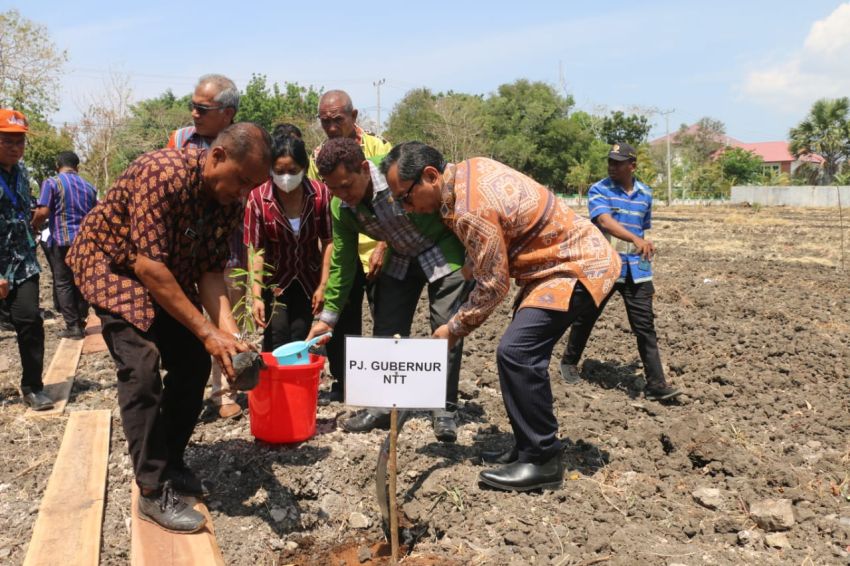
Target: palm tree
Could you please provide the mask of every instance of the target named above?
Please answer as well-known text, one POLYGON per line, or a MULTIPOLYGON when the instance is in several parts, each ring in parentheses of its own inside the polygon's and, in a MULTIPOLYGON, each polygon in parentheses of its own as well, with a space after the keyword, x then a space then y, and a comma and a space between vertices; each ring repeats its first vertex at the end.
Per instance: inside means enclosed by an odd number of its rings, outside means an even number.
POLYGON ((823 168, 823 181, 826 185, 831 182, 841 166, 842 162, 850 158, 850 99, 845 97, 836 99, 821 99, 815 102, 808 116, 796 127, 791 129, 789 135, 791 140, 790 147, 792 153, 799 155, 808 153, 820 155, 824 159, 823 168))

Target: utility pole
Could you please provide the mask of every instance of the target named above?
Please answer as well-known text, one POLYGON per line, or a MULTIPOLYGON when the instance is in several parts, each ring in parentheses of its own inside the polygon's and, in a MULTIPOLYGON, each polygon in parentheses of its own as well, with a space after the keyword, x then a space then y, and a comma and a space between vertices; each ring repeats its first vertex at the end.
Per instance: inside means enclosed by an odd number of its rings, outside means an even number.
POLYGON ((377 91, 377 134, 381 135, 382 124, 381 119, 381 106, 380 89, 383 84, 385 84, 386 80, 385 77, 381 79, 373 82, 373 86, 375 86, 377 91))
POLYGON ((674 113, 676 109, 671 109, 666 111, 659 111, 660 114, 664 116, 665 120, 666 140, 666 165, 667 187, 667 205, 670 206, 672 202, 672 188, 671 165, 671 143, 669 125, 669 118, 670 114, 674 113))

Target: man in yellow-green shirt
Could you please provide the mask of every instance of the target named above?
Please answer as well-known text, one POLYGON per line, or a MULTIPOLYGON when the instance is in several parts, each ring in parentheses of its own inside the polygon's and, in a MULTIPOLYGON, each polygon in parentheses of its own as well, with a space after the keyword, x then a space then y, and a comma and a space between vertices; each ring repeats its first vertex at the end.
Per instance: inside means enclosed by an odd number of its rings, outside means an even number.
MULTIPOLYGON (((325 405, 332 401, 342 401, 345 372, 344 345, 344 335, 362 335, 362 301, 365 293, 369 302, 370 309, 374 310, 373 301, 373 288, 382 267, 386 246, 383 242, 377 242, 360 232, 358 240, 359 265, 348 299, 341 312, 335 328, 335 336, 326 346, 330 371, 336 380, 329 393, 320 395, 319 403, 325 405)), ((364 130, 356 124, 358 112, 353 106, 350 96, 342 90, 330 90, 321 97, 318 108, 318 117, 328 139, 341 138, 352 138, 361 146, 366 158, 377 163, 390 151, 392 145, 382 138, 364 130)), ((308 177, 319 180, 319 176, 315 163, 323 144, 315 147, 308 171, 308 177)))

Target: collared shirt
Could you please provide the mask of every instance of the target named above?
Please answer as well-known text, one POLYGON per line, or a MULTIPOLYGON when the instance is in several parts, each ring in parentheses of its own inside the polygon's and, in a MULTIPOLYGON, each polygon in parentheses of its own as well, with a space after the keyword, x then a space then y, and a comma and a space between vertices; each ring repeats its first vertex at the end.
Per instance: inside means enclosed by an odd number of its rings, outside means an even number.
POLYGON ((464 254, 462 245, 442 222, 438 213, 428 214, 407 214, 399 204, 391 199, 391 193, 384 177, 374 164, 370 162, 373 193, 369 205, 363 202, 353 209, 335 197, 332 202, 334 250, 332 255, 330 276, 325 294, 325 307, 319 318, 332 326, 337 322, 338 315, 346 301, 354 278, 352 267, 357 251, 357 235, 363 233, 376 240, 384 241, 389 245, 388 254, 382 272, 400 281, 406 277, 411 260, 417 260, 429 282, 435 281, 457 270, 462 266, 464 254))
MULTIPOLYGON (((633 188, 630 193, 609 178, 605 178, 592 186, 588 192, 588 204, 590 220, 595 223, 600 215, 609 214, 627 230, 641 238, 645 238, 645 231, 651 228, 652 191, 648 186, 635 179, 633 188)), ((632 244, 606 234, 610 242, 619 253, 622 261, 622 268, 618 282, 624 282, 629 278, 638 283, 652 280, 652 271, 651 262, 643 260, 632 244)))
POLYGON ((206 150, 186 149, 164 149, 143 154, 118 178, 103 200, 99 202, 86 218, 66 260, 74 273, 75 282, 88 302, 119 315, 144 332, 151 327, 157 308, 149 291, 133 273, 138 255, 163 263, 172 273, 183 291, 196 306, 200 306, 197 284, 203 273, 223 271, 229 254, 228 241, 233 229, 242 224, 243 204, 220 205, 202 193, 202 168, 207 156, 206 150))
POLYGON ((206 149, 210 149, 210 142, 198 134, 194 126, 188 126, 174 131, 170 134, 166 148, 182 149, 187 148, 206 149))
POLYGON ((8 280, 11 290, 41 271, 36 256, 36 245, 30 224, 31 214, 30 209, 31 199, 28 176, 25 167, 16 163, 9 172, 0 168, 0 177, 4 185, 0 190, 0 278, 8 280), (7 194, 7 188, 11 195, 7 194))
MULTIPOLYGON (((384 156, 392 149, 392 144, 383 138, 367 131, 355 124, 355 140, 360 145, 365 157, 379 165, 384 156)), ((364 234, 360 234, 358 242, 358 254, 364 268, 368 273, 370 258, 378 242, 364 234)), ((321 144, 314 149, 307 174, 309 178, 320 180, 315 162, 323 144, 321 144)))
POLYGON ((599 230, 589 221, 577 215, 549 190, 525 175, 491 159, 473 158, 456 165, 448 165, 444 173, 441 215, 465 246, 477 285, 468 298, 448 323, 453 335, 464 336, 483 323, 508 294, 512 276, 520 288, 516 303, 519 308, 529 307, 567 311, 576 281, 581 281, 598 305, 612 289, 620 269, 620 259, 599 230))
POLYGON ((50 235, 47 241, 48 245, 70 246, 77 234, 83 219, 95 205, 97 201, 97 190, 75 172, 63 172, 54 177, 44 180, 37 206, 47 206, 50 211, 48 222, 50 235))
POLYGON ((298 281, 308 297, 314 293, 320 282, 322 267, 322 253, 318 242, 332 239, 332 223, 330 209, 330 193, 323 183, 305 178, 302 182, 303 202, 299 218, 300 227, 296 233, 275 196, 274 185, 270 180, 252 190, 248 198, 244 220, 244 244, 265 250, 264 261, 273 267, 274 272, 263 280, 266 285, 276 285, 275 293, 280 294, 294 281, 298 281))

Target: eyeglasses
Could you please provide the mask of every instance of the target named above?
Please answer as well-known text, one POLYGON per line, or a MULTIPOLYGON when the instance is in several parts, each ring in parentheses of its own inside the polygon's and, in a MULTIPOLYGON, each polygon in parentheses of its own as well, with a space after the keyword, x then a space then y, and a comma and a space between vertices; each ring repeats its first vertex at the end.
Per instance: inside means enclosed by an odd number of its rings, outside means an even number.
POLYGON ((317 118, 323 126, 329 126, 333 124, 337 126, 341 126, 347 118, 343 113, 335 116, 325 116, 317 115, 317 118))
POLYGON ((203 115, 210 111, 215 110, 221 110, 227 107, 220 105, 216 106, 212 106, 195 103, 190 101, 188 107, 190 111, 197 111, 199 115, 203 115))
POLYGON ((0 145, 7 147, 25 147, 27 143, 26 137, 15 138, 3 136, 0 136, 0 145))
POLYGON ((412 205, 411 194, 414 187, 420 183, 423 171, 422 170, 414 179, 412 183, 403 194, 397 197, 394 197, 394 200, 402 204, 412 205))

